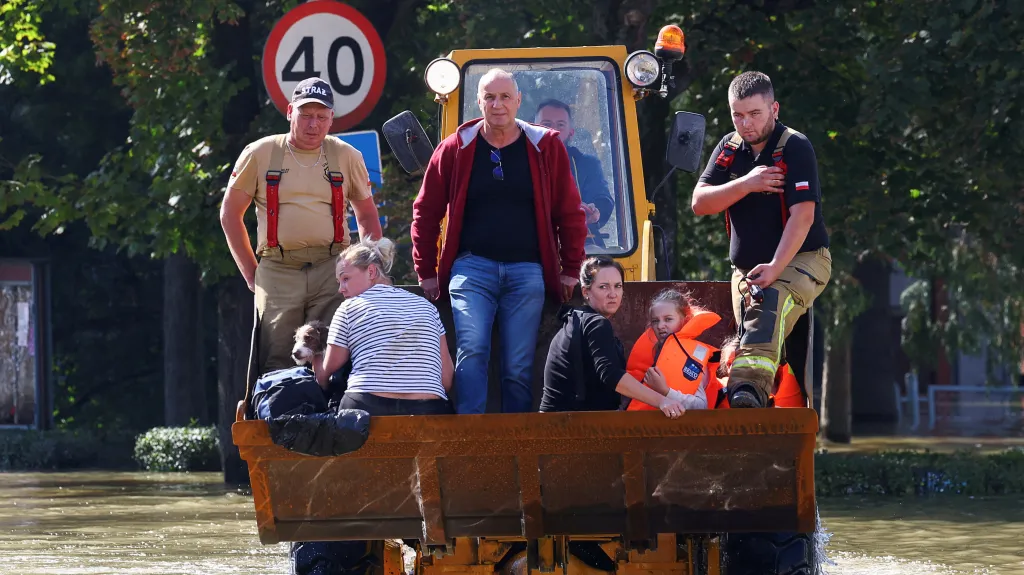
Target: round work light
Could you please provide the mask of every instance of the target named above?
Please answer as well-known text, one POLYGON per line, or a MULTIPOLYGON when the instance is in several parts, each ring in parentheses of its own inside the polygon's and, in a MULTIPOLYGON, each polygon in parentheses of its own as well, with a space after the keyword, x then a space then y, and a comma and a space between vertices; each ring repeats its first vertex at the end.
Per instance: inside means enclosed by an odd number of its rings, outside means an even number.
POLYGON ((452 93, 459 87, 461 80, 461 73, 457 64, 452 60, 445 58, 438 58, 429 63, 425 69, 424 78, 425 82, 430 90, 441 96, 446 96, 452 93))
POLYGON ((660 65, 654 54, 645 50, 641 50, 633 53, 627 58, 625 65, 625 73, 630 83, 639 88, 647 87, 655 83, 660 74, 660 65))

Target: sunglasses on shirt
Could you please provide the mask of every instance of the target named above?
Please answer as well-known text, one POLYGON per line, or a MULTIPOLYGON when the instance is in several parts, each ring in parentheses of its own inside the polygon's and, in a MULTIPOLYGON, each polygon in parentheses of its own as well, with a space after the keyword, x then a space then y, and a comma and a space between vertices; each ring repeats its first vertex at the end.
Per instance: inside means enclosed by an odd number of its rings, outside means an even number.
POLYGON ((497 165, 492 171, 492 175, 494 179, 503 181, 503 170, 502 168, 500 150, 498 149, 493 149, 490 153, 490 159, 492 163, 496 163, 497 165))

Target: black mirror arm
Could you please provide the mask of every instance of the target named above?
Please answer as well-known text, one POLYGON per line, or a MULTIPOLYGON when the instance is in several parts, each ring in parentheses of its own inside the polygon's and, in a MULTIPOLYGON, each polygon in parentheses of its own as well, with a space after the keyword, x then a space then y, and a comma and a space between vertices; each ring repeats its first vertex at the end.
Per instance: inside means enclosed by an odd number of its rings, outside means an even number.
POLYGON ((648 198, 649 201, 653 202, 656 195, 666 184, 677 169, 673 164, 665 176, 661 181, 649 195, 648 198))
POLYGON ((405 129, 405 142, 407 147, 417 166, 417 171, 425 169, 425 167, 419 160, 413 149, 413 144, 419 141, 419 137, 410 129, 405 129))

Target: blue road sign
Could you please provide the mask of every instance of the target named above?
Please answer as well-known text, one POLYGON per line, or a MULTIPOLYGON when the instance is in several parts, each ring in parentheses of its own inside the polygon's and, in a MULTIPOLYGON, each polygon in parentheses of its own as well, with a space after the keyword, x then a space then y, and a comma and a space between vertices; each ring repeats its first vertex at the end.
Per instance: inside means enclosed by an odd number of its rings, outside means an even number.
POLYGON ((368 172, 370 181, 375 185, 374 193, 383 184, 382 175, 382 159, 378 132, 374 130, 360 131, 335 134, 332 135, 356 148, 361 153, 368 172))
MULTIPOLYGON (((356 148, 362 155, 371 183, 371 191, 374 195, 382 186, 383 182, 382 173, 382 158, 378 133, 373 130, 351 132, 334 134, 332 135, 356 148)), ((358 229, 355 217, 350 215, 347 221, 350 229, 353 233, 358 229)), ((379 216, 382 229, 387 227, 387 216, 379 216)), ((378 209, 383 208, 384 202, 377 204, 378 209)))

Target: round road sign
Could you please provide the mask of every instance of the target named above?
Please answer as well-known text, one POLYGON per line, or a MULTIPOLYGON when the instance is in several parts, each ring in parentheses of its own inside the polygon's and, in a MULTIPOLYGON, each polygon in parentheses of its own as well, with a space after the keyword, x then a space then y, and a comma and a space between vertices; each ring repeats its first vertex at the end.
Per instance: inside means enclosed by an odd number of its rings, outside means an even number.
POLYGON ((306 78, 316 76, 328 81, 333 88, 335 107, 331 132, 343 131, 359 123, 369 115, 381 96, 386 74, 386 63, 382 41, 370 22, 360 13, 350 6, 330 0, 315 0, 300 5, 286 13, 274 26, 265 45, 263 56, 263 79, 269 95, 281 113, 285 114, 292 91, 297 83, 306 78))

